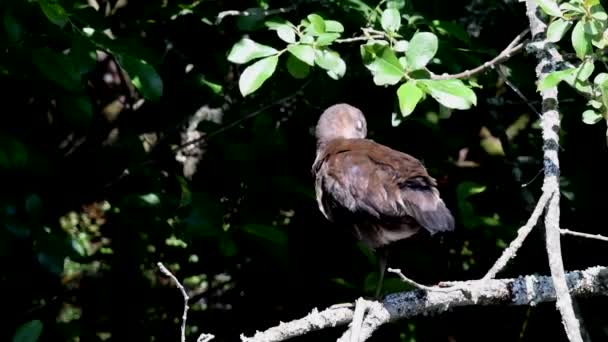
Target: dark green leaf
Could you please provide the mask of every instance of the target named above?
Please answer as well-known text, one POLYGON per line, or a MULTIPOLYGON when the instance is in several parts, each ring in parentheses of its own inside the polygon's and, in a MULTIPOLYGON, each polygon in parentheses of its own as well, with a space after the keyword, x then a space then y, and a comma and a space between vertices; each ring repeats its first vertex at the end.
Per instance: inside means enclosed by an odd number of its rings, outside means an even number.
POLYGON ((598 122, 602 119, 602 115, 601 114, 594 111, 595 110, 588 109, 583 112, 582 117, 582 121, 587 124, 592 125, 598 122))
POLYGON ((93 118, 93 109, 91 101, 88 96, 84 95, 85 96, 64 96, 57 98, 57 108, 61 111, 68 122, 77 127, 87 127, 91 122, 93 118))
POLYGON ((38 341, 43 329, 43 323, 39 320, 32 320, 20 326, 16 331, 13 337, 12 342, 34 342, 38 341))
POLYGON ((601 21, 593 19, 589 20, 588 20, 584 18, 583 20, 585 33, 590 36, 597 36, 602 34, 605 28, 605 23, 601 21))
POLYGON ((277 54, 279 52, 272 47, 260 44, 248 38, 244 38, 234 44, 227 58, 230 62, 238 64, 243 64, 248 62, 254 59, 265 57, 277 54))
POLYGON ((257 224, 247 224, 242 227, 243 231, 244 231, 258 238, 269 241, 273 243, 281 246, 285 246, 288 240, 287 235, 284 231, 274 226, 257 224))
POLYGON ((561 17, 562 15, 561 11, 556 1, 554 0, 536 0, 538 4, 545 13, 549 15, 557 17, 561 17))
POLYGON ((345 30, 344 29, 343 25, 339 22, 334 20, 326 20, 324 21, 325 25, 325 32, 332 33, 341 33, 345 30))
POLYGON ((590 10, 592 18, 599 21, 604 22, 608 21, 608 15, 603 7, 599 3, 592 6, 591 6, 590 10))
POLYGON ((12 42, 16 42, 21 40, 23 35, 23 28, 21 24, 13 14, 11 10, 5 10, 3 17, 4 28, 5 28, 8 37, 12 42))
POLYGON ((242 95, 246 96, 254 92, 263 85, 263 84, 275 71, 278 61, 278 56, 272 56, 266 57, 254 63, 246 68, 241 75, 239 81, 239 89, 242 95))
POLYGON ((76 92, 82 89, 81 78, 80 74, 69 57, 63 54, 45 47, 43 48, 32 50, 32 60, 38 69, 46 78, 62 87, 66 90, 73 92, 76 92))
POLYGON ((315 63, 322 68, 326 70, 328 75, 333 79, 337 80, 344 76, 346 69, 346 65, 344 61, 337 52, 327 49, 322 50, 315 50, 315 63))
POLYGON ((225 233, 220 236, 219 243, 219 248, 222 254, 227 257, 231 257, 237 254, 237 247, 232 236, 226 233, 225 233))
POLYGON ((73 39, 72 46, 70 50, 69 55, 71 58, 77 71, 82 75, 83 75, 91 71, 95 68, 97 61, 96 52, 96 48, 94 44, 85 37, 79 34, 75 34, 73 39))
POLYGON ((470 37, 467 31, 460 25, 456 23, 451 21, 433 20, 432 23, 439 33, 445 35, 452 36, 468 45, 470 44, 470 37))
POLYGON ((459 79, 451 79, 449 80, 417 80, 419 84, 423 85, 422 89, 440 103, 446 107, 454 109, 459 109, 463 110, 468 109, 473 105, 476 105, 476 94, 459 79))
POLYGON ((288 71, 293 77, 297 79, 301 79, 305 78, 309 75, 310 71, 310 66, 299 59, 290 54, 289 54, 286 61, 286 66, 288 71))
POLYGON ((400 14, 398 10, 393 8, 387 8, 382 12, 381 21, 381 25, 384 30, 388 32, 396 32, 399 30, 401 23, 401 18, 400 14))
POLYGON ((297 44, 299 45, 289 45, 287 48, 290 53, 302 61, 312 66, 314 65, 315 57, 315 51, 313 47, 309 45, 303 45, 297 44))
POLYGON ((143 60, 134 58, 127 55, 118 55, 117 57, 121 66, 129 75, 132 83, 141 93, 146 99, 153 101, 159 101, 163 93, 163 82, 160 76, 152 66, 143 60))
POLYGON ((335 40, 341 36, 337 33, 323 33, 317 38, 316 45, 319 47, 321 47, 329 45, 335 40))
POLYGON ((411 114, 414 110, 417 104, 423 96, 423 91, 419 89, 416 85, 415 81, 409 80, 398 88, 397 92, 399 103, 400 110, 403 116, 407 116, 411 114))
POLYGON ((392 50, 386 45, 375 43, 361 45, 361 52, 364 65, 371 71, 374 77, 374 81, 376 85, 393 85, 399 82, 404 75, 404 70, 399 61, 392 50))
POLYGON ((63 27, 67 23, 69 19, 68 15, 63 7, 58 3, 54 1, 50 0, 38 0, 41 9, 49 21, 58 26, 63 27))
POLYGON ((590 54, 592 50, 591 37, 585 34, 584 25, 583 21, 579 20, 574 27, 572 32, 571 39, 572 45, 575 51, 578 58, 584 59, 586 55, 590 54))
POLYGON ((239 29, 243 31, 253 31, 263 27, 263 22, 265 18, 265 9, 257 7, 255 8, 248 8, 243 12, 248 14, 244 15, 240 15, 237 17, 236 24, 239 29))
POLYGON ((557 42, 561 40, 565 34, 570 28, 573 25, 571 21, 563 20, 565 19, 558 18, 552 22, 548 27, 547 32, 547 40, 551 42, 557 42))
POLYGON ((438 48, 438 39, 433 33, 427 32, 419 32, 414 34, 411 40, 410 40, 406 57, 408 62, 408 66, 413 70, 424 68, 435 55, 438 48))

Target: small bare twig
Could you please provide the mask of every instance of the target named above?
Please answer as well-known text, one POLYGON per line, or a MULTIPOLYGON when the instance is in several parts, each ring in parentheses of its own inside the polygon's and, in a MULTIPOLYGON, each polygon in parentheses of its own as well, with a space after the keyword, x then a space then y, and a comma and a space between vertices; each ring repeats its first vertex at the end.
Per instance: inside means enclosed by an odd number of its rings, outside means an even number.
POLYGON ((528 235, 536 225, 550 198, 551 193, 543 193, 538 201, 536 206, 533 212, 524 226, 520 227, 518 231, 517 236, 503 252, 502 254, 482 279, 485 280, 492 279, 507 265, 508 261, 514 257, 528 235))
MULTIPOLYGON (((184 299, 184 309, 182 317, 181 332, 181 342, 186 342, 186 324, 189 307, 188 303, 189 297, 184 287, 172 273, 160 262, 158 262, 157 265, 163 274, 171 278, 180 291, 184 299)), ((206 342, 211 341, 214 337, 214 335, 208 334, 201 334, 197 340, 197 342, 206 342)))
POLYGON ((381 35, 371 35, 369 36, 361 36, 349 38, 340 39, 336 39, 335 42, 338 43, 348 43, 360 41, 366 41, 372 39, 380 39, 385 37, 381 35))
MULTIPOLYGON (((231 16, 248 16, 256 13, 254 13, 249 11, 227 10, 219 13, 216 18, 216 24, 220 24, 222 20, 226 17, 231 16)), ((286 13, 295 10, 296 5, 292 5, 292 6, 270 10, 263 11, 261 12, 263 16, 268 16, 277 14, 282 13, 286 13)))
MULTIPOLYGON (((404 275, 400 269, 387 268, 387 271, 398 275, 402 281, 418 289, 426 291, 449 292, 460 289, 455 286, 444 287, 428 286, 420 284, 413 280, 408 278, 404 275)), ((450 282, 446 282, 443 284, 447 284, 450 282)))
POLYGON ((514 55, 520 52, 523 48, 524 44, 520 42, 523 38, 529 31, 529 29, 526 29, 513 39, 513 41, 501 52, 497 56, 491 60, 473 69, 465 71, 460 73, 454 74, 444 74, 438 75, 434 74, 430 77, 436 80, 457 79, 468 78, 482 72, 487 69, 492 68, 510 58, 514 55))
POLYGON ((608 237, 603 236, 599 234, 591 234, 574 231, 567 229, 560 229, 560 233, 563 235, 570 235, 579 237, 604 241, 608 242, 608 237))

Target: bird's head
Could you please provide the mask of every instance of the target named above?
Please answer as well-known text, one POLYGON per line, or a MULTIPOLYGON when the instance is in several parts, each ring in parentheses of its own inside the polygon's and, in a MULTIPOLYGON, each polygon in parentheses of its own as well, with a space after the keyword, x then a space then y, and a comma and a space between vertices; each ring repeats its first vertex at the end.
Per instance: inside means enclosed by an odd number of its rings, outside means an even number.
POLYGON ((322 144, 338 138, 349 139, 361 139, 366 137, 367 133, 367 125, 366 120, 362 112, 357 108, 348 104, 341 103, 330 106, 323 112, 318 121, 316 128, 316 138, 318 144, 322 144))

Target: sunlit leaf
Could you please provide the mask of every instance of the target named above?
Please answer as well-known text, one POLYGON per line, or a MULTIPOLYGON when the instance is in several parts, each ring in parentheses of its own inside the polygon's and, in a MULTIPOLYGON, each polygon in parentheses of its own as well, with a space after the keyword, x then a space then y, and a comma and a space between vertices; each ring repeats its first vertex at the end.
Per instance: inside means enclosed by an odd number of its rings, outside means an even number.
POLYGON ((476 101, 477 101, 475 93, 469 88, 459 79, 452 79, 448 80, 417 80, 419 84, 423 85, 422 89, 440 103, 446 107, 454 109, 458 109, 462 110, 469 109, 472 105, 476 105, 476 101))
POLYGON ((564 19, 559 18, 550 23, 547 30, 547 40, 551 42, 557 42, 561 40, 565 34, 570 28, 573 25, 571 21, 564 20, 564 19))
POLYGON ((406 56, 409 67, 413 70, 424 68, 435 55, 438 48, 438 39, 433 33, 427 32, 417 32, 409 42, 408 49, 406 56))
POLYGON ((384 30, 390 32, 395 32, 399 30, 401 23, 401 18, 400 14, 398 10, 394 8, 387 8, 382 12, 381 19, 381 25, 384 30))
POLYGON ((400 52, 406 52, 409 45, 409 42, 404 40, 399 40, 401 41, 397 41, 393 47, 395 51, 400 52))
POLYGON ((346 71, 346 64, 337 52, 327 49, 322 50, 315 50, 315 63, 320 67, 324 69, 331 78, 337 80, 343 77, 346 71))
POLYGON ((599 112, 598 114, 595 110, 587 109, 589 110, 585 110, 582 114, 582 121, 587 124, 592 125, 600 121, 603 117, 599 112))
POLYGON ((234 44, 227 58, 230 62, 238 64, 243 64, 248 62, 254 59, 265 57, 277 54, 279 52, 272 47, 260 44, 248 38, 244 38, 234 44))
POLYGON ((239 80, 239 89, 242 95, 246 96, 256 91, 275 71, 278 61, 278 56, 269 56, 258 61, 247 67, 243 72, 239 80))
POLYGON ((319 35, 326 32, 326 26, 325 22, 323 18, 317 14, 311 14, 307 16, 307 18, 310 23, 309 27, 311 31, 314 35, 319 35))
POLYGON ((594 61, 592 60, 586 60, 576 69, 578 70, 577 75, 577 79, 583 81, 587 80, 592 74, 594 70, 594 61))
POLYGON ((536 0, 538 4, 545 13, 549 15, 557 17, 561 17, 562 13, 556 1, 554 0, 536 0))
POLYGON ((296 45, 289 45, 287 48, 290 53, 302 61, 306 63, 311 66, 315 65, 314 64, 315 58, 315 51, 313 47, 309 45, 303 45, 300 44, 296 45))
POLYGON ((576 68, 563 69, 565 70, 555 71, 550 73, 541 79, 538 85, 537 89, 540 91, 557 86, 560 82, 567 78, 567 77, 572 76, 576 73, 576 68))
POLYGON ((409 80, 398 88, 397 92, 399 103, 400 110, 403 116, 407 116, 411 114, 414 110, 417 104, 423 96, 423 91, 419 89, 416 85, 415 81, 409 80))
POLYGON ((325 25, 325 32, 332 33, 341 33, 345 30, 344 29, 343 25, 339 22, 334 20, 326 20, 324 21, 325 25))
POLYGON ((574 27, 571 36, 571 42, 574 49, 578 58, 584 59, 586 55, 590 54, 592 50, 591 39, 589 35, 585 34, 584 25, 583 21, 579 20, 574 27))
POLYGON ((330 44, 341 36, 337 33, 324 33, 320 35, 319 36, 316 41, 316 45, 319 47, 330 45, 330 44))
POLYGON ((364 65, 371 71, 374 77, 374 83, 377 85, 393 85, 399 82, 404 75, 404 69, 393 51, 386 45, 375 43, 367 44, 360 47, 364 65))

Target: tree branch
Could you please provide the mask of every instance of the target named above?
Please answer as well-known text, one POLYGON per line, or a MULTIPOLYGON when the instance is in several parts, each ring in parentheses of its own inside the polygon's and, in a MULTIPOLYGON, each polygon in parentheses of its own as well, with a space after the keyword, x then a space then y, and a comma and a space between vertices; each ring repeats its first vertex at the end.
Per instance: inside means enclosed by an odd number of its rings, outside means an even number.
POLYGON ((528 33, 529 29, 526 29, 514 38, 512 42, 501 52, 497 56, 491 60, 473 69, 465 71, 460 73, 454 74, 444 74, 438 75, 432 73, 431 78, 437 80, 441 80, 461 78, 468 78, 484 71, 487 69, 492 68, 510 58, 514 55, 518 53, 523 49, 524 45, 523 43, 520 43, 521 39, 528 33))
POLYGON ((608 243, 608 237, 603 236, 599 234, 591 234, 574 231, 567 229, 560 229, 560 233, 563 235, 570 235, 585 238, 598 240, 603 241, 607 241, 608 243))
MULTIPOLYGON (((560 123, 558 109, 558 91, 556 85, 554 87, 541 91, 542 103, 542 116, 541 121, 544 157, 544 170, 545 176, 543 186, 543 193, 551 193, 545 218, 546 238, 546 246, 551 274, 554 284, 557 299, 556 305, 561 314, 566 333, 570 342, 583 342, 579 324, 574 311, 571 297, 568 292, 561 250, 559 221, 560 217, 559 204, 560 200, 559 181, 560 171, 558 153, 560 123)), ((562 57, 552 44, 541 38, 546 32, 547 26, 539 17, 538 6, 535 0, 526 0, 526 13, 528 17, 533 41, 538 41, 538 45, 531 47, 535 50, 538 61, 536 69, 537 80, 543 79, 550 71, 555 70, 556 63, 564 61, 562 57)))
MULTIPOLYGON (((367 313, 359 329, 359 342, 369 338, 377 328, 388 322, 423 314, 438 313, 457 307, 476 305, 533 305, 543 302, 556 301, 556 296, 551 276, 529 275, 511 279, 494 279, 458 282, 457 288, 452 291, 429 291, 419 290, 404 292, 388 295, 382 303, 375 301, 366 301, 367 313)), ((345 325, 353 321, 354 313, 352 308, 341 307, 328 309, 321 311, 315 309, 309 314, 302 318, 289 322, 281 322, 278 326, 272 327, 264 331, 259 331, 249 338, 241 333, 241 340, 247 342, 263 342, 281 341, 306 334, 313 331, 345 325)), ((597 266, 580 271, 569 272, 566 277, 569 291, 574 295, 581 296, 608 295, 608 267, 597 266)))

